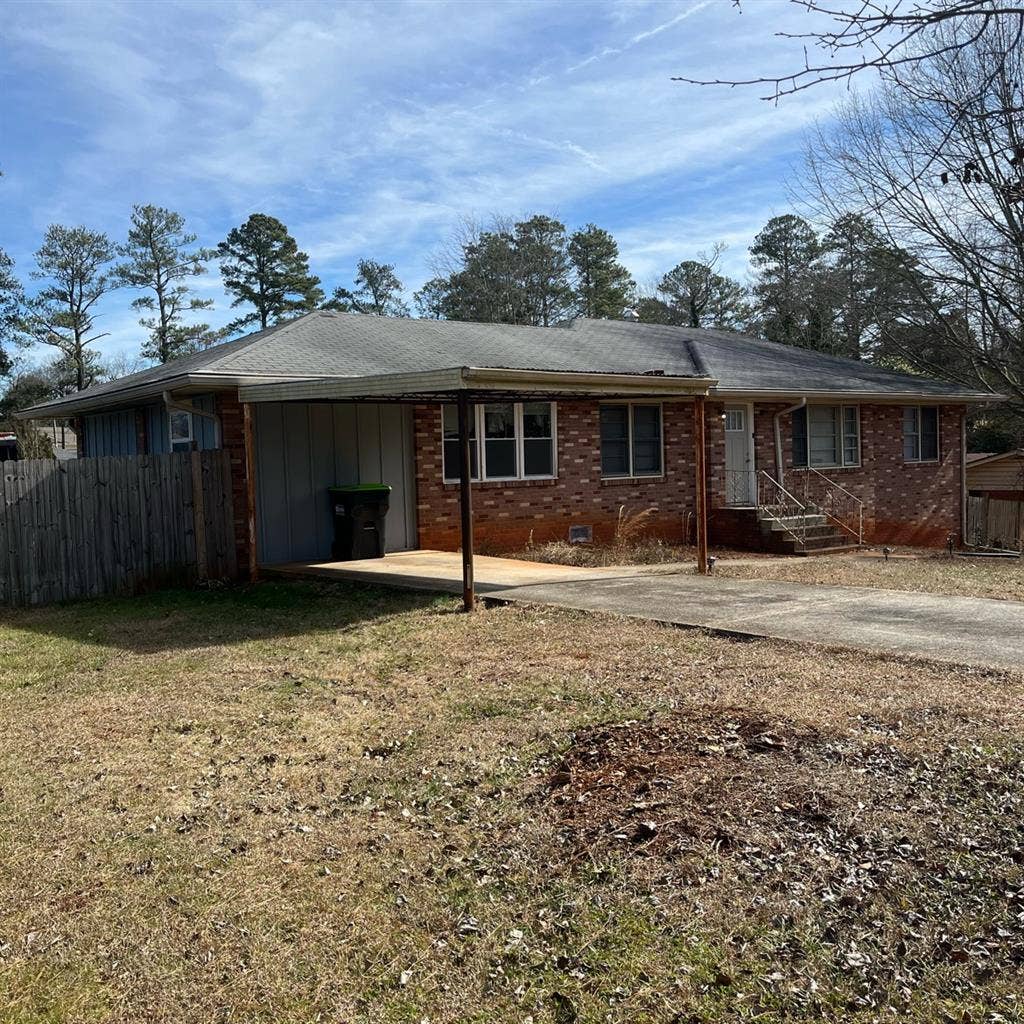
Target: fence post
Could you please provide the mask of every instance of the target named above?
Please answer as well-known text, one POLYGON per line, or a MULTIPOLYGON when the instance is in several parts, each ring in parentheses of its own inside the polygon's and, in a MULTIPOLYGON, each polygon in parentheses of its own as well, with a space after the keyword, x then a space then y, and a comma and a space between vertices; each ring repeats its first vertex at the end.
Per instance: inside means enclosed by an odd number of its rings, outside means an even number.
POLYGON ((205 513, 205 498, 204 493, 201 454, 198 450, 192 450, 191 455, 191 470, 193 494, 193 511, 196 557, 199 581, 204 582, 208 579, 208 567, 205 513))

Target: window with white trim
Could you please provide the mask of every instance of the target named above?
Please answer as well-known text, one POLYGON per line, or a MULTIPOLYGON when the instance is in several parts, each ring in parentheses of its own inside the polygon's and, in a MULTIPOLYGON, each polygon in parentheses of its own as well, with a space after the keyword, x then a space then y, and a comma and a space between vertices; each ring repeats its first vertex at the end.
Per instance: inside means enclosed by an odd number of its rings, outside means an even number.
POLYGON ((660 404, 642 403, 607 403, 600 406, 600 432, 602 476, 606 478, 623 477, 658 476, 662 475, 662 408, 660 404))
POLYGON ((792 415, 792 450, 794 467, 833 468, 855 467, 860 465, 859 407, 854 405, 808 405, 794 411, 792 415))
POLYGON ((170 409, 169 414, 170 447, 172 452, 191 451, 193 438, 193 419, 192 414, 178 409, 170 409))
POLYGON ((939 460, 939 427, 938 406, 910 406, 903 409, 903 453, 905 462, 933 462, 939 460))
MULTIPOLYGON (((470 407, 471 476, 473 480, 505 480, 554 478, 555 474, 555 404, 548 402, 507 402, 475 405, 470 407)), ((456 482, 459 478, 459 439, 457 406, 449 404, 442 406, 443 436, 443 477, 446 482, 456 482)))

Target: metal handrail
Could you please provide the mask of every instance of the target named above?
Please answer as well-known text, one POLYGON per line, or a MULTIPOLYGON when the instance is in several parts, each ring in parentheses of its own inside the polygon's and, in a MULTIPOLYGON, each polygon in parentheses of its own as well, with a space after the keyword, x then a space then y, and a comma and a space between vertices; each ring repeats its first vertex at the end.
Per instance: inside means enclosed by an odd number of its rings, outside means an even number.
POLYGON ((787 490, 764 469, 757 472, 758 485, 757 492, 757 508, 759 513, 779 524, 802 548, 806 548, 807 514, 806 506, 787 490), (798 512, 792 515, 779 515, 775 510, 780 508, 785 512, 787 505, 763 500, 762 485, 766 483, 780 495, 789 500, 798 512), (801 518, 800 535, 787 524, 786 519, 801 518))
MULTIPOLYGON (((856 522, 855 526, 846 520, 826 504, 819 506, 821 513, 857 540, 858 544, 863 544, 864 502, 851 492, 813 467, 808 466, 795 468, 793 472, 801 472, 805 474, 804 481, 804 501, 808 502, 808 482, 812 473, 818 478, 823 481, 832 492, 838 491, 847 497, 854 505, 852 518, 856 522)), ((833 494, 827 492, 825 496, 826 502, 833 494)))

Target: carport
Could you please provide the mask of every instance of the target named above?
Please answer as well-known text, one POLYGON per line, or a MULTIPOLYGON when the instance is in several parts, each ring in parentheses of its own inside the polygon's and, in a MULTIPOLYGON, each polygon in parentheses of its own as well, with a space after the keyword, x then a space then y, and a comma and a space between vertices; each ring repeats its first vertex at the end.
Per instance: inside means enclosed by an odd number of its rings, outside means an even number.
MULTIPOLYGON (((462 560, 462 589, 465 610, 471 610, 475 605, 472 483, 471 478, 471 411, 475 404, 500 401, 553 401, 573 399, 650 399, 692 402, 694 419, 693 463, 697 498, 696 523, 699 572, 707 572, 707 486, 705 464, 705 398, 715 381, 706 377, 669 376, 660 373, 634 374, 526 370, 495 368, 457 367, 443 370, 355 377, 320 377, 249 385, 238 388, 246 425, 245 438, 249 481, 256 479, 258 460, 252 425, 260 406, 273 402, 285 406, 303 404, 373 405, 378 407, 452 403, 458 410, 460 532, 462 560)), ((256 573, 257 502, 254 484, 250 486, 247 501, 252 575, 256 573)))

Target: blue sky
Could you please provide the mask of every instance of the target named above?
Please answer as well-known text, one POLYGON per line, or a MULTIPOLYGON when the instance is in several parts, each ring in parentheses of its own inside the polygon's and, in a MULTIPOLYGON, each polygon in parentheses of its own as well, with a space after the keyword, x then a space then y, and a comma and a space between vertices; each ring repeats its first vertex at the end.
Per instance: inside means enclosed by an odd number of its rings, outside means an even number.
MULTIPOLYGON (((799 63, 799 46, 772 38, 775 30, 807 30, 807 18, 785 0, 747 0, 738 14, 730 0, 500 3, 79 3, 8 3, 0 6, 0 168, 0 245, 13 257, 23 278, 48 223, 82 223, 123 239, 132 203, 154 203, 180 210, 203 244, 213 246, 254 210, 274 214, 287 224, 327 287, 350 282, 361 255, 393 263, 410 293, 431 275, 431 260, 462 218, 552 212, 571 228, 593 220, 616 235, 625 263, 642 285, 718 240, 728 243, 727 269, 743 278, 750 239, 769 217, 788 210, 787 180, 800 155, 802 133, 815 118, 827 117, 836 93, 815 89, 774 107, 759 100, 757 91, 701 88, 670 82, 670 76, 742 77, 799 63)), ((143 339, 128 291, 118 291, 102 304, 103 354, 135 354, 143 339)), ((217 305, 207 319, 218 326, 233 317, 214 264, 196 286, 217 305)))

